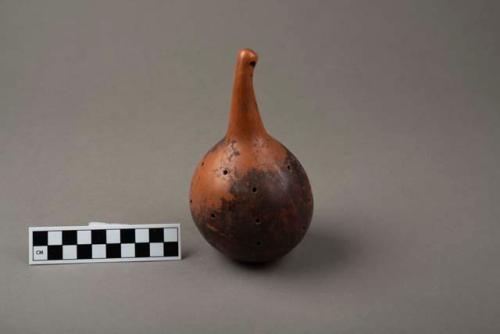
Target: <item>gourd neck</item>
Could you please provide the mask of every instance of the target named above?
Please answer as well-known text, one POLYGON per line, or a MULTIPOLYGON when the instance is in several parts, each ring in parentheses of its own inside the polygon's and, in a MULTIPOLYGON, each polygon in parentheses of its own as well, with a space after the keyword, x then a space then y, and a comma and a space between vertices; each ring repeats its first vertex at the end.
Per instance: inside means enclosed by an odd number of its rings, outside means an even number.
POLYGON ((253 85, 253 73, 259 56, 253 51, 249 49, 241 49, 238 54, 235 72, 235 77, 234 81, 229 124, 226 137, 244 139, 250 139, 254 137, 265 136, 267 133, 263 125, 259 112, 255 96, 253 85))

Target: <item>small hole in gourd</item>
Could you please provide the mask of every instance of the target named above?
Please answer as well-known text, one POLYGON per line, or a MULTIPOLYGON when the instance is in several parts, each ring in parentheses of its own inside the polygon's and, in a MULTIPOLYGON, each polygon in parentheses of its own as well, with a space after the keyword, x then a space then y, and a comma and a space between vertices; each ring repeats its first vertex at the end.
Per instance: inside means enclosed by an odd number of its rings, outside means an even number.
POLYGON ((255 192, 253 193, 257 192, 257 188, 255 187, 253 187, 252 190, 252 192, 255 192))
POLYGON ((287 165, 287 169, 290 170, 291 168, 291 166, 289 165, 287 165))
POLYGON ((255 67, 256 63, 256 61, 251 61, 249 64, 250 66, 255 67))
POLYGON ((215 214, 213 212, 211 215, 212 220, 213 219, 215 218, 215 214))
POLYGON ((228 170, 224 169, 226 170, 223 170, 223 174, 226 175, 228 174, 228 170))
POLYGON ((189 202, 192 203, 194 201, 190 200, 189 202))
POLYGON ((257 246, 261 246, 262 244, 262 242, 261 241, 257 241, 256 244, 257 246))
POLYGON ((255 221, 255 222, 258 226, 261 222, 259 218, 256 218, 255 221))
POLYGON ((202 161, 201 166, 204 166, 204 162, 203 163, 202 161))

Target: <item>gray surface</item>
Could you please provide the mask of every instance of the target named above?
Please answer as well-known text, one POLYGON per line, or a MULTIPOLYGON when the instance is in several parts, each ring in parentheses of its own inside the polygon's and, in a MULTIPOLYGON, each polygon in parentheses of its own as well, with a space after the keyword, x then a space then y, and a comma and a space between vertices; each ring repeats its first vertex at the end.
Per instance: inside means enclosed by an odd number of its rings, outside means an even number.
POLYGON ((0 333, 352 333, 499 333, 500 139, 500 8, 497 1, 285 2, 232 1, 211 3, 144 1, 0 1, 0 333), (284 260, 265 267, 246 267, 224 260, 201 239, 190 217, 187 198, 190 179, 197 161, 225 133, 236 50, 242 47, 253 47, 262 57, 256 71, 256 92, 266 128, 297 155, 310 175, 315 197, 315 213, 312 227, 303 243, 284 260), (92 220, 128 223, 182 222, 185 260, 180 262, 29 267, 27 263, 27 227, 31 225, 80 225, 92 220))

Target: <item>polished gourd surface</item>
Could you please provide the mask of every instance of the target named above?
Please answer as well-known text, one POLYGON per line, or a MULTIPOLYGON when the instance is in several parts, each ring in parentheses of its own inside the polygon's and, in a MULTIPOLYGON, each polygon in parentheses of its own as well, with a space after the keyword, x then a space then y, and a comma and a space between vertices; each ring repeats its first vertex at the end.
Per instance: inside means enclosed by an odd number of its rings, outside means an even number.
POLYGON ((228 130, 224 138, 209 150, 197 166, 192 180, 190 194, 190 207, 193 219, 204 238, 214 247, 232 259, 245 262, 264 262, 273 260, 286 254, 301 241, 310 224, 313 210, 313 199, 309 180, 299 161, 285 146, 268 134, 262 123, 255 97, 253 86, 253 76, 258 57, 256 53, 248 48, 238 52, 228 130))

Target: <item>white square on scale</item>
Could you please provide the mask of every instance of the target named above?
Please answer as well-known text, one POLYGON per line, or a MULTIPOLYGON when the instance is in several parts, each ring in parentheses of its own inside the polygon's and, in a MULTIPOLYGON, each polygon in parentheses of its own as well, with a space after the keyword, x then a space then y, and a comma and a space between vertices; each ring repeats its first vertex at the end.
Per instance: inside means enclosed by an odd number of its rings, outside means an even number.
POLYGON ((135 234, 135 241, 136 243, 140 243, 149 242, 149 229, 136 229, 135 234))
POLYGON ((33 249, 33 259, 34 261, 47 260, 47 246, 34 246, 33 249))
POLYGON ((135 257, 135 244, 121 244, 121 256, 122 258, 127 257, 127 258, 131 257, 135 257))
POLYGON ((62 245, 62 231, 49 231, 48 234, 48 245, 62 245))
POLYGON ((164 241, 167 242, 176 242, 177 240, 177 229, 175 228, 165 228, 164 231, 164 241))
POLYGON ((95 244, 97 245, 92 245, 92 258, 96 259, 105 258, 106 258, 106 245, 102 244, 95 244))
POLYGON ((164 256, 163 245, 163 243, 150 243, 150 256, 153 257, 160 257, 164 256))
POLYGON ((107 230, 106 233, 106 241, 108 244, 113 243, 120 243, 120 230, 107 230))
POLYGON ((77 244, 91 244, 91 231, 87 230, 80 230, 82 231, 77 231, 77 244))
POLYGON ((77 257, 77 249, 76 245, 63 245, 63 258, 64 260, 71 259, 76 259, 77 257))

